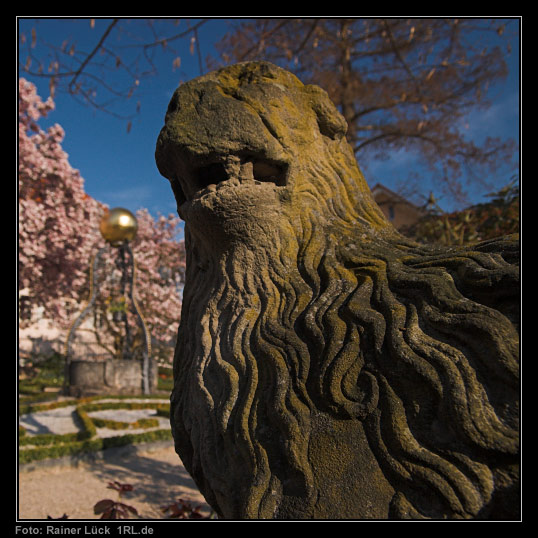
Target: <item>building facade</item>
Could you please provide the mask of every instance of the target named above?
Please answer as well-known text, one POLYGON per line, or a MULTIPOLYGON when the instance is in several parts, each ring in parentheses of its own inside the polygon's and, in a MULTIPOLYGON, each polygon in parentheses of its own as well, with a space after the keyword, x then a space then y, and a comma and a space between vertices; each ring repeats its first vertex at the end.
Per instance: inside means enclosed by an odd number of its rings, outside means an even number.
POLYGON ((388 220, 392 223, 394 227, 398 230, 411 226, 417 222, 424 214, 424 210, 381 184, 377 183, 371 190, 373 196, 375 200, 388 220))

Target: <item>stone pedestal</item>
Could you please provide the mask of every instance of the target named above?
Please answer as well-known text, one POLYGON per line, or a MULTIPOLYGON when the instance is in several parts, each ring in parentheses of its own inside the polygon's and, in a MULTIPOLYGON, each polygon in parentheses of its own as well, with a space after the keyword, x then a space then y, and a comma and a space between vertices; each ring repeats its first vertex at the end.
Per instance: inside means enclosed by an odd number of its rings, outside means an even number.
MULTIPOLYGON (((112 359, 103 361, 72 360, 69 366, 68 377, 68 394, 77 397, 81 397, 105 394, 143 394, 142 361, 112 359)), ((150 392, 155 392, 157 385, 157 364, 151 360, 150 371, 150 392)))

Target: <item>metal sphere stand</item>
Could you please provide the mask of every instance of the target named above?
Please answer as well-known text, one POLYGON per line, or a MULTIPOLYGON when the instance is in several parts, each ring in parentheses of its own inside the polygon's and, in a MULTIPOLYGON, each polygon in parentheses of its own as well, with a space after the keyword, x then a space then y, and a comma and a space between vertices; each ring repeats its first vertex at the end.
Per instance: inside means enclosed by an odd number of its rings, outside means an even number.
MULTIPOLYGON (((121 296, 129 298, 130 302, 142 328, 144 340, 142 367, 142 388, 144 394, 151 394, 151 388, 155 381, 152 377, 151 360, 151 338, 145 321, 135 297, 136 281, 136 262, 129 243, 136 235, 138 225, 135 217, 128 210, 121 208, 115 208, 106 213, 101 222, 100 227, 101 234, 108 244, 100 249, 92 256, 90 264, 90 290, 88 302, 69 328, 65 343, 65 362, 64 393, 69 391, 72 356, 72 344, 75 333, 95 305, 98 294, 97 274, 99 265, 104 253, 111 248, 116 249, 118 254, 116 263, 121 272, 121 296)), ((133 358, 131 349, 132 339, 126 311, 118 312, 125 331, 125 338, 123 342, 122 358, 128 360, 133 358)))

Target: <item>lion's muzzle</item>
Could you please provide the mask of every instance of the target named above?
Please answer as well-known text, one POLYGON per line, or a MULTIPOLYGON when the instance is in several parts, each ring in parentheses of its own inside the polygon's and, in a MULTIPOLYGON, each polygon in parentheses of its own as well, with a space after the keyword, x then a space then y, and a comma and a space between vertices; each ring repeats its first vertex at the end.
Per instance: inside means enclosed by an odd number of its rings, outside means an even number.
POLYGON ((261 183, 271 183, 280 187, 286 186, 288 166, 284 163, 272 162, 266 159, 247 156, 228 155, 202 167, 190 170, 186 166, 172 181, 172 187, 179 206, 196 198, 202 198, 223 188, 237 187, 242 184, 247 184, 253 188, 261 183))

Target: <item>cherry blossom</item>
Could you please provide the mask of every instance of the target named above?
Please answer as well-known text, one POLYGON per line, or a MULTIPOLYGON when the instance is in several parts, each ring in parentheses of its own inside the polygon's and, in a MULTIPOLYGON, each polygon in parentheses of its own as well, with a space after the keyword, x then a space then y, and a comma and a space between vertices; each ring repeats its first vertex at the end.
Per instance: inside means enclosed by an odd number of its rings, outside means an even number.
MULTIPOLYGON (((107 206, 88 195, 84 189, 84 181, 79 172, 70 165, 67 153, 61 147, 66 133, 58 123, 43 131, 38 121, 56 107, 50 96, 45 102, 40 98, 34 84, 19 78, 19 265, 20 327, 28 326, 36 319, 29 314, 38 310, 57 327, 67 329, 87 298, 89 287, 89 266, 92 255, 105 244, 99 232, 99 223, 107 206)), ((139 210, 136 214, 138 222, 138 233, 131 246, 136 260, 137 274, 136 298, 154 341, 168 343, 175 337, 181 308, 181 288, 184 274, 185 254, 183 242, 177 240, 180 221, 175 215, 152 217, 147 210, 139 210)), ((104 260, 112 276, 114 272, 114 248, 109 248, 104 260)), ((113 290, 104 285, 102 293, 111 295, 113 290)))

